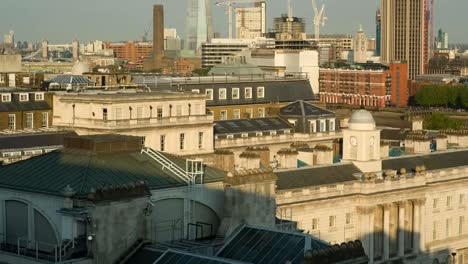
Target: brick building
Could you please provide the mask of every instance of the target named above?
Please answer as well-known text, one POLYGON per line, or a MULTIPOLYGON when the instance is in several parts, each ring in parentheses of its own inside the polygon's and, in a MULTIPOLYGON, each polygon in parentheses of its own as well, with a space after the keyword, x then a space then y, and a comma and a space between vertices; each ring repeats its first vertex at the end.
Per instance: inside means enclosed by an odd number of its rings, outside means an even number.
POLYGON ((320 87, 320 101, 324 103, 335 104, 346 104, 381 108, 387 105, 402 106, 407 106, 408 92, 407 83, 408 81, 407 64, 403 63, 394 63, 387 66, 379 64, 375 65, 362 65, 358 68, 354 68, 320 69, 320 75, 319 79, 320 87))
POLYGON ((0 88, 0 131, 32 130, 46 128, 50 127, 52 124, 52 94, 29 90, 25 90, 6 88, 0 88))
POLYGON ((112 49, 116 58, 128 61, 129 67, 137 69, 143 69, 143 62, 146 58, 150 58, 153 47, 152 43, 140 42, 136 42, 131 41, 124 43, 104 43, 105 49, 112 49))

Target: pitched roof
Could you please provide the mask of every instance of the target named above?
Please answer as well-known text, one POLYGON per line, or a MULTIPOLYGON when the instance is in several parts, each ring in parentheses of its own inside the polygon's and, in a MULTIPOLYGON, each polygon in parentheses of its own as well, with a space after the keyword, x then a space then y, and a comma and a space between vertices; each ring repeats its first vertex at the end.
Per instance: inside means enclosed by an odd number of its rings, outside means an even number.
POLYGON ((335 114, 334 112, 318 107, 310 103, 306 102, 302 100, 298 100, 298 101, 293 102, 285 106, 280 109, 280 115, 287 116, 334 116, 335 114))
POLYGON ((276 172, 277 178, 277 190, 284 190, 300 188, 310 186, 316 186, 330 184, 334 184, 352 181, 356 180, 352 173, 359 173, 361 172, 354 164, 348 163, 345 164, 340 164, 325 166, 280 171, 276 172))
POLYGON ((330 246, 322 241, 314 239, 308 235, 296 232, 287 232, 248 226, 243 226, 219 251, 215 256, 251 263, 272 263, 272 259, 276 263, 285 263, 289 260, 291 264, 302 263, 304 259, 304 255, 306 248, 317 249, 322 249, 330 246), (305 244, 310 242, 310 245, 305 244))
POLYGON ((59 75, 54 78, 48 81, 49 83, 68 84, 72 83, 75 84, 84 84, 82 83, 88 84, 93 83, 95 82, 91 80, 86 77, 79 75, 59 75))
MULTIPOLYGON (((85 198, 93 189, 104 188, 110 186, 119 186, 132 184, 143 181, 147 182, 150 189, 166 188, 186 185, 183 181, 169 171, 163 169, 161 165, 145 154, 124 152, 116 153, 92 153, 81 151, 64 149, 60 151, 56 151, 12 164, 0 167, 0 188, 15 189, 30 192, 61 196, 63 188, 69 185, 76 193, 76 197, 85 198)), ((225 173, 210 167, 205 167, 204 182, 222 181, 225 173)), ((164 155, 182 168, 185 168, 185 160, 164 153, 164 155)))
POLYGON ((22 134, 4 135, 0 135, 0 150, 25 149, 41 147, 54 146, 62 146, 64 141, 64 137, 71 136, 77 134, 74 132, 57 132, 55 133, 34 133, 22 134))
POLYGON ((382 169, 389 169, 398 170, 404 167, 408 172, 414 170, 418 166, 424 165, 426 168, 426 170, 434 170, 464 166, 468 166, 468 150, 463 150, 457 151, 442 152, 423 155, 415 155, 398 157, 386 159, 382 161, 382 169))
POLYGON ((230 134, 243 133, 256 132, 277 130, 286 129, 291 129, 292 127, 289 123, 278 117, 271 117, 267 118, 243 119, 234 120, 230 120, 216 121, 214 131, 216 135, 230 134))

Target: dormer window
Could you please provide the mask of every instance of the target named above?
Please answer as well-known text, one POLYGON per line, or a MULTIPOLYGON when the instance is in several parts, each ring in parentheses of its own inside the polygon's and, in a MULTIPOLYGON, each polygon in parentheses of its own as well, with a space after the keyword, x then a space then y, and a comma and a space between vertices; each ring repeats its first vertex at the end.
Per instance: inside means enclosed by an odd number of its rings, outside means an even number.
POLYGON ((231 134, 230 134, 225 137, 228 139, 232 139, 235 137, 231 134))
POLYGON ((248 136, 248 134, 246 133, 242 133, 241 136, 243 138, 247 138, 248 136))
POLYGON ((44 100, 44 93, 35 93, 35 101, 40 101, 44 100))
POLYGON ((11 94, 2 94, 1 97, 1 101, 4 102, 11 102, 11 94))
POLYGON ((278 133, 275 131, 270 131, 270 135, 273 136, 274 136, 278 133))
POLYGON ((26 93, 21 93, 20 96, 20 100, 21 102, 28 101, 29 101, 29 95, 26 93))

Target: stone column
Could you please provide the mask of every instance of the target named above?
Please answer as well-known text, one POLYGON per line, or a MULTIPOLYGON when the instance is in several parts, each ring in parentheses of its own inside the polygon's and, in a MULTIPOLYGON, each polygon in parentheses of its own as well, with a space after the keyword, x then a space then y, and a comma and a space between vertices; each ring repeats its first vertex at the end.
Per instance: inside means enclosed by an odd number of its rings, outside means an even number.
POLYGON ((374 208, 376 207, 372 207, 369 214, 369 230, 368 234, 369 238, 368 237, 369 243, 369 253, 368 255, 370 264, 374 263, 374 214, 375 216, 374 208))
POLYGON ((360 225, 360 237, 362 241, 364 249, 370 260, 369 263, 373 263, 374 255, 374 236, 373 238, 374 230, 374 211, 375 207, 370 206, 368 207, 358 207, 357 210, 359 216, 360 222, 359 227, 360 225))
POLYGON ((425 249, 424 227, 423 222, 424 207, 425 199, 412 200, 414 208, 413 210, 414 214, 413 240, 413 254, 417 254, 424 251, 425 249))
POLYGON ((403 257, 405 253, 404 251, 405 247, 404 243, 405 239, 405 203, 403 202, 399 202, 398 205, 398 220, 399 218, 398 225, 398 255, 399 257, 403 257))
POLYGON ((388 260, 389 258, 390 244, 390 204, 386 204, 382 207, 384 207, 384 221, 383 219, 384 224, 383 241, 384 239, 383 246, 383 260, 388 260))

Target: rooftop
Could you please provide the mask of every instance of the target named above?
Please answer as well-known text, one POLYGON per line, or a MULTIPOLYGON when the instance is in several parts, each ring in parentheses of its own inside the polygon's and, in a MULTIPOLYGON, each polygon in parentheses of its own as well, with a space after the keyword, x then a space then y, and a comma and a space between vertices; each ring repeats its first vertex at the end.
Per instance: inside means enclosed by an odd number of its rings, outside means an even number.
POLYGON ((334 112, 324 109, 302 100, 298 100, 298 101, 293 102, 285 106, 280 109, 280 115, 287 116, 334 116, 335 114, 334 112))
POLYGON ((73 132, 65 131, 63 132, 56 132, 34 133, 27 133, 16 134, 0 135, 0 151, 3 150, 30 149, 31 148, 50 146, 63 146, 65 136, 77 135, 73 132))
POLYGON ((289 123, 278 117, 271 117, 267 118, 241 119, 234 120, 230 120, 216 121, 214 130, 216 135, 232 134, 241 133, 257 132, 277 130, 288 129, 292 129, 292 127, 289 123))
MULTIPOLYGON (((6 188, 35 193, 40 193, 57 196, 63 196, 62 191, 68 185, 75 191, 77 198, 84 198, 95 189, 132 185, 138 182, 146 182, 150 189, 160 189, 186 185, 182 180, 167 170, 163 169, 161 165, 145 154, 138 152, 125 152, 103 153, 73 149, 63 149, 5 166, 0 166, 0 188, 6 188)), ((209 167, 205 167, 204 182, 210 182, 223 181, 224 173, 219 170, 209 167)), ((185 160, 168 154, 162 154, 181 167, 185 168, 185 160)))

